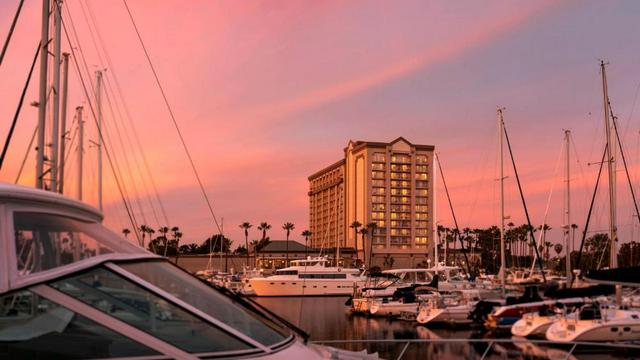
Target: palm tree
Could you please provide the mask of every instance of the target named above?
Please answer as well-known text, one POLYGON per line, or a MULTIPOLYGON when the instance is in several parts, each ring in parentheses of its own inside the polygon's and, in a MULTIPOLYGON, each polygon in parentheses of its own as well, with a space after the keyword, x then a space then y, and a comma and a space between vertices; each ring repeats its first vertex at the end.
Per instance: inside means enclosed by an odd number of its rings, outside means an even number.
POLYGON ((145 247, 145 240, 147 232, 148 226, 144 224, 141 224, 138 229, 142 235, 141 242, 140 246, 143 248, 145 247))
POLYGON ((168 244, 167 232, 168 234, 170 229, 166 226, 163 226, 158 229, 158 232, 162 234, 162 239, 164 243, 164 247, 163 256, 165 257, 167 256, 168 244))
POLYGON ((369 247, 370 251, 368 261, 368 266, 367 266, 370 270, 373 254, 373 236, 377 227, 377 223, 375 222, 371 222, 366 225, 366 226, 369 231, 370 237, 370 245, 369 247))
POLYGON ((253 225, 248 222, 244 222, 240 224, 239 227, 244 230, 245 240, 246 256, 246 265, 249 266, 249 260, 248 241, 248 231, 253 225))
POLYGON ((363 264, 366 263, 366 258, 365 249, 366 243, 365 238, 368 233, 369 233, 369 229, 367 227, 363 226, 359 231, 360 235, 361 233, 363 252, 363 264))
POLYGON ((264 242, 266 239, 266 233, 270 228, 271 230, 271 225, 266 222, 261 222, 259 226, 258 225, 258 230, 262 231, 262 236, 261 240, 264 242))
POLYGON ((126 240, 127 239, 128 241, 128 236, 131 232, 128 228, 124 228, 122 231, 123 234, 126 240))
POLYGON ((286 229, 286 266, 288 266, 289 262, 289 253, 288 249, 290 232, 295 229, 295 225, 292 223, 288 222, 284 224, 283 225, 282 227, 285 231, 286 229))
POLYGON ((262 237, 258 245, 258 249, 257 250, 259 251, 266 246, 268 242, 267 238, 266 233, 270 228, 271 230, 271 225, 266 222, 261 222, 259 226, 258 225, 258 230, 262 231, 262 237))
POLYGON ((354 229, 354 233, 355 237, 354 236, 355 247, 356 259, 356 263, 359 258, 358 247, 358 242, 357 237, 358 239, 357 233, 358 235, 358 229, 363 225, 358 221, 356 220, 351 223, 350 227, 354 229))
MULTIPOLYGON (((179 231, 175 231, 173 235, 174 235, 174 239, 176 240, 176 256, 175 263, 177 266, 179 255, 180 255, 179 246, 178 247, 181 238, 183 235, 183 233, 179 231)), ((178 229, 178 227, 174 227, 173 229, 178 229)))
POLYGON ((312 233, 308 230, 304 230, 301 234, 305 239, 305 258, 307 258, 308 243, 308 239, 311 235, 312 233))

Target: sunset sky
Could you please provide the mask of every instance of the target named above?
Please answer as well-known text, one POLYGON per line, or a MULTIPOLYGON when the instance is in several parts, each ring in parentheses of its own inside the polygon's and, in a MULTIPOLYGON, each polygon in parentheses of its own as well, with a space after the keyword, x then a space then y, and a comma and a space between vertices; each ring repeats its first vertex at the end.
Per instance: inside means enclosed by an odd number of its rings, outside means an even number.
MULTIPOLYGON (((606 59, 610 96, 619 124, 634 185, 640 178, 640 105, 636 104, 640 83, 640 1, 183 1, 127 0, 133 14, 218 217, 224 218, 225 232, 237 246, 245 241, 238 226, 242 221, 272 223, 271 239, 284 239, 283 222, 296 223, 293 239, 299 239, 308 222, 307 176, 341 158, 348 140, 390 141, 401 136, 414 143, 435 145, 441 159, 461 227, 486 226, 498 222, 496 106, 506 106, 505 117, 534 225, 543 222, 550 192, 553 188, 547 219, 554 241, 559 241, 563 195, 562 166, 558 167, 564 128, 573 131, 573 222, 582 227, 598 167, 587 163, 599 161, 604 142, 599 59, 606 59)), ((116 77, 171 224, 183 228, 185 242, 198 242, 217 232, 125 9, 121 1, 67 0, 63 16, 68 27, 73 22, 90 72, 106 67, 107 85, 116 90, 116 77)), ((0 72, 0 133, 4 141, 39 39, 41 1, 27 1, 0 72)), ((104 104, 106 128, 128 192, 144 194, 150 183, 143 168, 132 132, 118 140, 118 130, 130 129, 122 102, 111 92, 111 106, 104 104)), ((37 100, 37 67, 0 181, 14 182, 37 120, 37 109, 28 104, 37 100)), ((115 231, 130 226, 105 157, 105 222, 115 231)), ((640 240, 640 226, 632 227, 632 203, 623 171, 619 172, 619 223, 621 241, 640 240)), ((506 210, 516 224, 525 221, 510 166, 508 170, 506 210)), ((85 176, 87 200, 95 205, 96 147, 88 147, 85 176)), ((74 63, 70 65, 69 113, 82 104, 88 109, 74 63)), ((0 0, 0 38, 4 41, 19 1, 0 0)), ((606 188, 601 189, 591 229, 602 230, 607 228, 606 188)), ((453 226, 439 179, 437 185, 438 222, 446 226, 453 226)), ((148 200, 143 198, 133 205, 138 218, 157 228, 148 200)), ((30 152, 20 184, 34 185, 35 152, 30 152)), ((89 112, 85 112, 89 140, 98 140, 89 112)), ((73 162, 69 171, 68 195, 76 196, 73 162)), ((255 227, 249 237, 260 238, 255 227)), ((65 40, 63 51, 70 51, 65 40)))

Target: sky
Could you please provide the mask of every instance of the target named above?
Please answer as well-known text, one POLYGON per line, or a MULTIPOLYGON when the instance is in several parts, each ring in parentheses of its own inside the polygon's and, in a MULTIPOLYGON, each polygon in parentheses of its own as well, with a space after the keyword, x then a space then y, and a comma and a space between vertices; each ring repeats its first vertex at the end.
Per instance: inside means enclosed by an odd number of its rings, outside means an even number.
MULTIPOLYGON (((308 226, 308 175, 340 159, 349 140, 391 141, 401 135, 413 143, 434 145, 441 159, 456 213, 462 227, 487 226, 498 222, 498 145, 496 107, 505 107, 505 119, 533 224, 549 223, 552 242, 560 241, 563 203, 563 130, 572 130, 572 222, 583 227, 598 166, 605 139, 599 59, 606 59, 610 100, 618 121, 633 185, 640 179, 640 120, 636 106, 640 81, 640 3, 636 1, 296 1, 175 1, 127 0, 219 223, 224 217, 224 232, 238 245, 245 241, 238 225, 245 220, 255 225, 249 238, 261 237, 255 226, 263 220, 273 225, 268 235, 273 239, 284 239, 283 222, 294 222, 293 240, 308 226)), ((182 228, 185 242, 198 242, 218 232, 122 1, 67 0, 62 13, 90 98, 95 70, 104 69, 106 94, 103 107, 107 147, 137 219, 154 227, 165 222, 154 193, 155 185, 170 225, 182 228)), ((26 1, 0 72, 0 135, 5 139, 40 36, 41 1, 26 1)), ((14 183, 37 121, 37 108, 28 105, 38 97, 36 68, 0 180, 14 183)), ((622 165, 618 169, 618 216, 621 241, 639 240, 640 232, 622 165)), ((105 224, 116 231, 130 226, 109 162, 105 159, 105 224)), ((72 60, 69 78, 69 113, 84 105, 88 140, 99 140, 76 64, 72 60)), ((90 142, 85 148, 84 200, 96 205, 97 149, 90 142)), ((524 223, 524 214, 511 168, 507 166, 506 209, 511 222, 524 223)), ((606 189, 598 193, 591 230, 604 230, 608 226, 606 189)), ((5 39, 19 1, 0 0, 0 39, 5 39)), ((436 186, 438 223, 453 227, 440 179, 436 186)), ((77 197, 76 148, 71 149, 66 194, 77 197)), ((34 186, 35 151, 30 151, 18 183, 34 186)), ((63 51, 72 51, 63 33, 63 51)))

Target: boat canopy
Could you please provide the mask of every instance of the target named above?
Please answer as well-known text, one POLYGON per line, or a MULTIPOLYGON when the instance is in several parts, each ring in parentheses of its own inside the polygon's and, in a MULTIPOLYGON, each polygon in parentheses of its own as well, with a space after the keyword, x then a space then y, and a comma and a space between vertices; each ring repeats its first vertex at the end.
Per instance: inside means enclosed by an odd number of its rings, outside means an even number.
POLYGON ((636 266, 637 267, 619 268, 600 270, 592 270, 587 272, 585 279, 595 283, 611 285, 619 285, 633 287, 640 287, 640 267, 636 266))

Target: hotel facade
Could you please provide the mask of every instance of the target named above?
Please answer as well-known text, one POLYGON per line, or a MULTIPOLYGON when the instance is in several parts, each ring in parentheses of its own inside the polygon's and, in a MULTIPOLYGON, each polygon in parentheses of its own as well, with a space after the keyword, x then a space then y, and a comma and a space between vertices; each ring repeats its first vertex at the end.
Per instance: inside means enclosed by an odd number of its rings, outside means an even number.
POLYGON ((393 267, 413 267, 420 264, 426 265, 433 246, 433 158, 434 146, 413 144, 401 137, 389 143, 362 141, 350 141, 344 151, 345 155, 343 159, 309 176, 310 236, 310 246, 316 248, 357 247, 360 258, 368 259, 373 250, 372 264, 384 267, 393 262, 393 267), (364 225, 375 222, 377 226, 373 233, 365 236, 365 240, 350 227, 355 220, 364 225))

